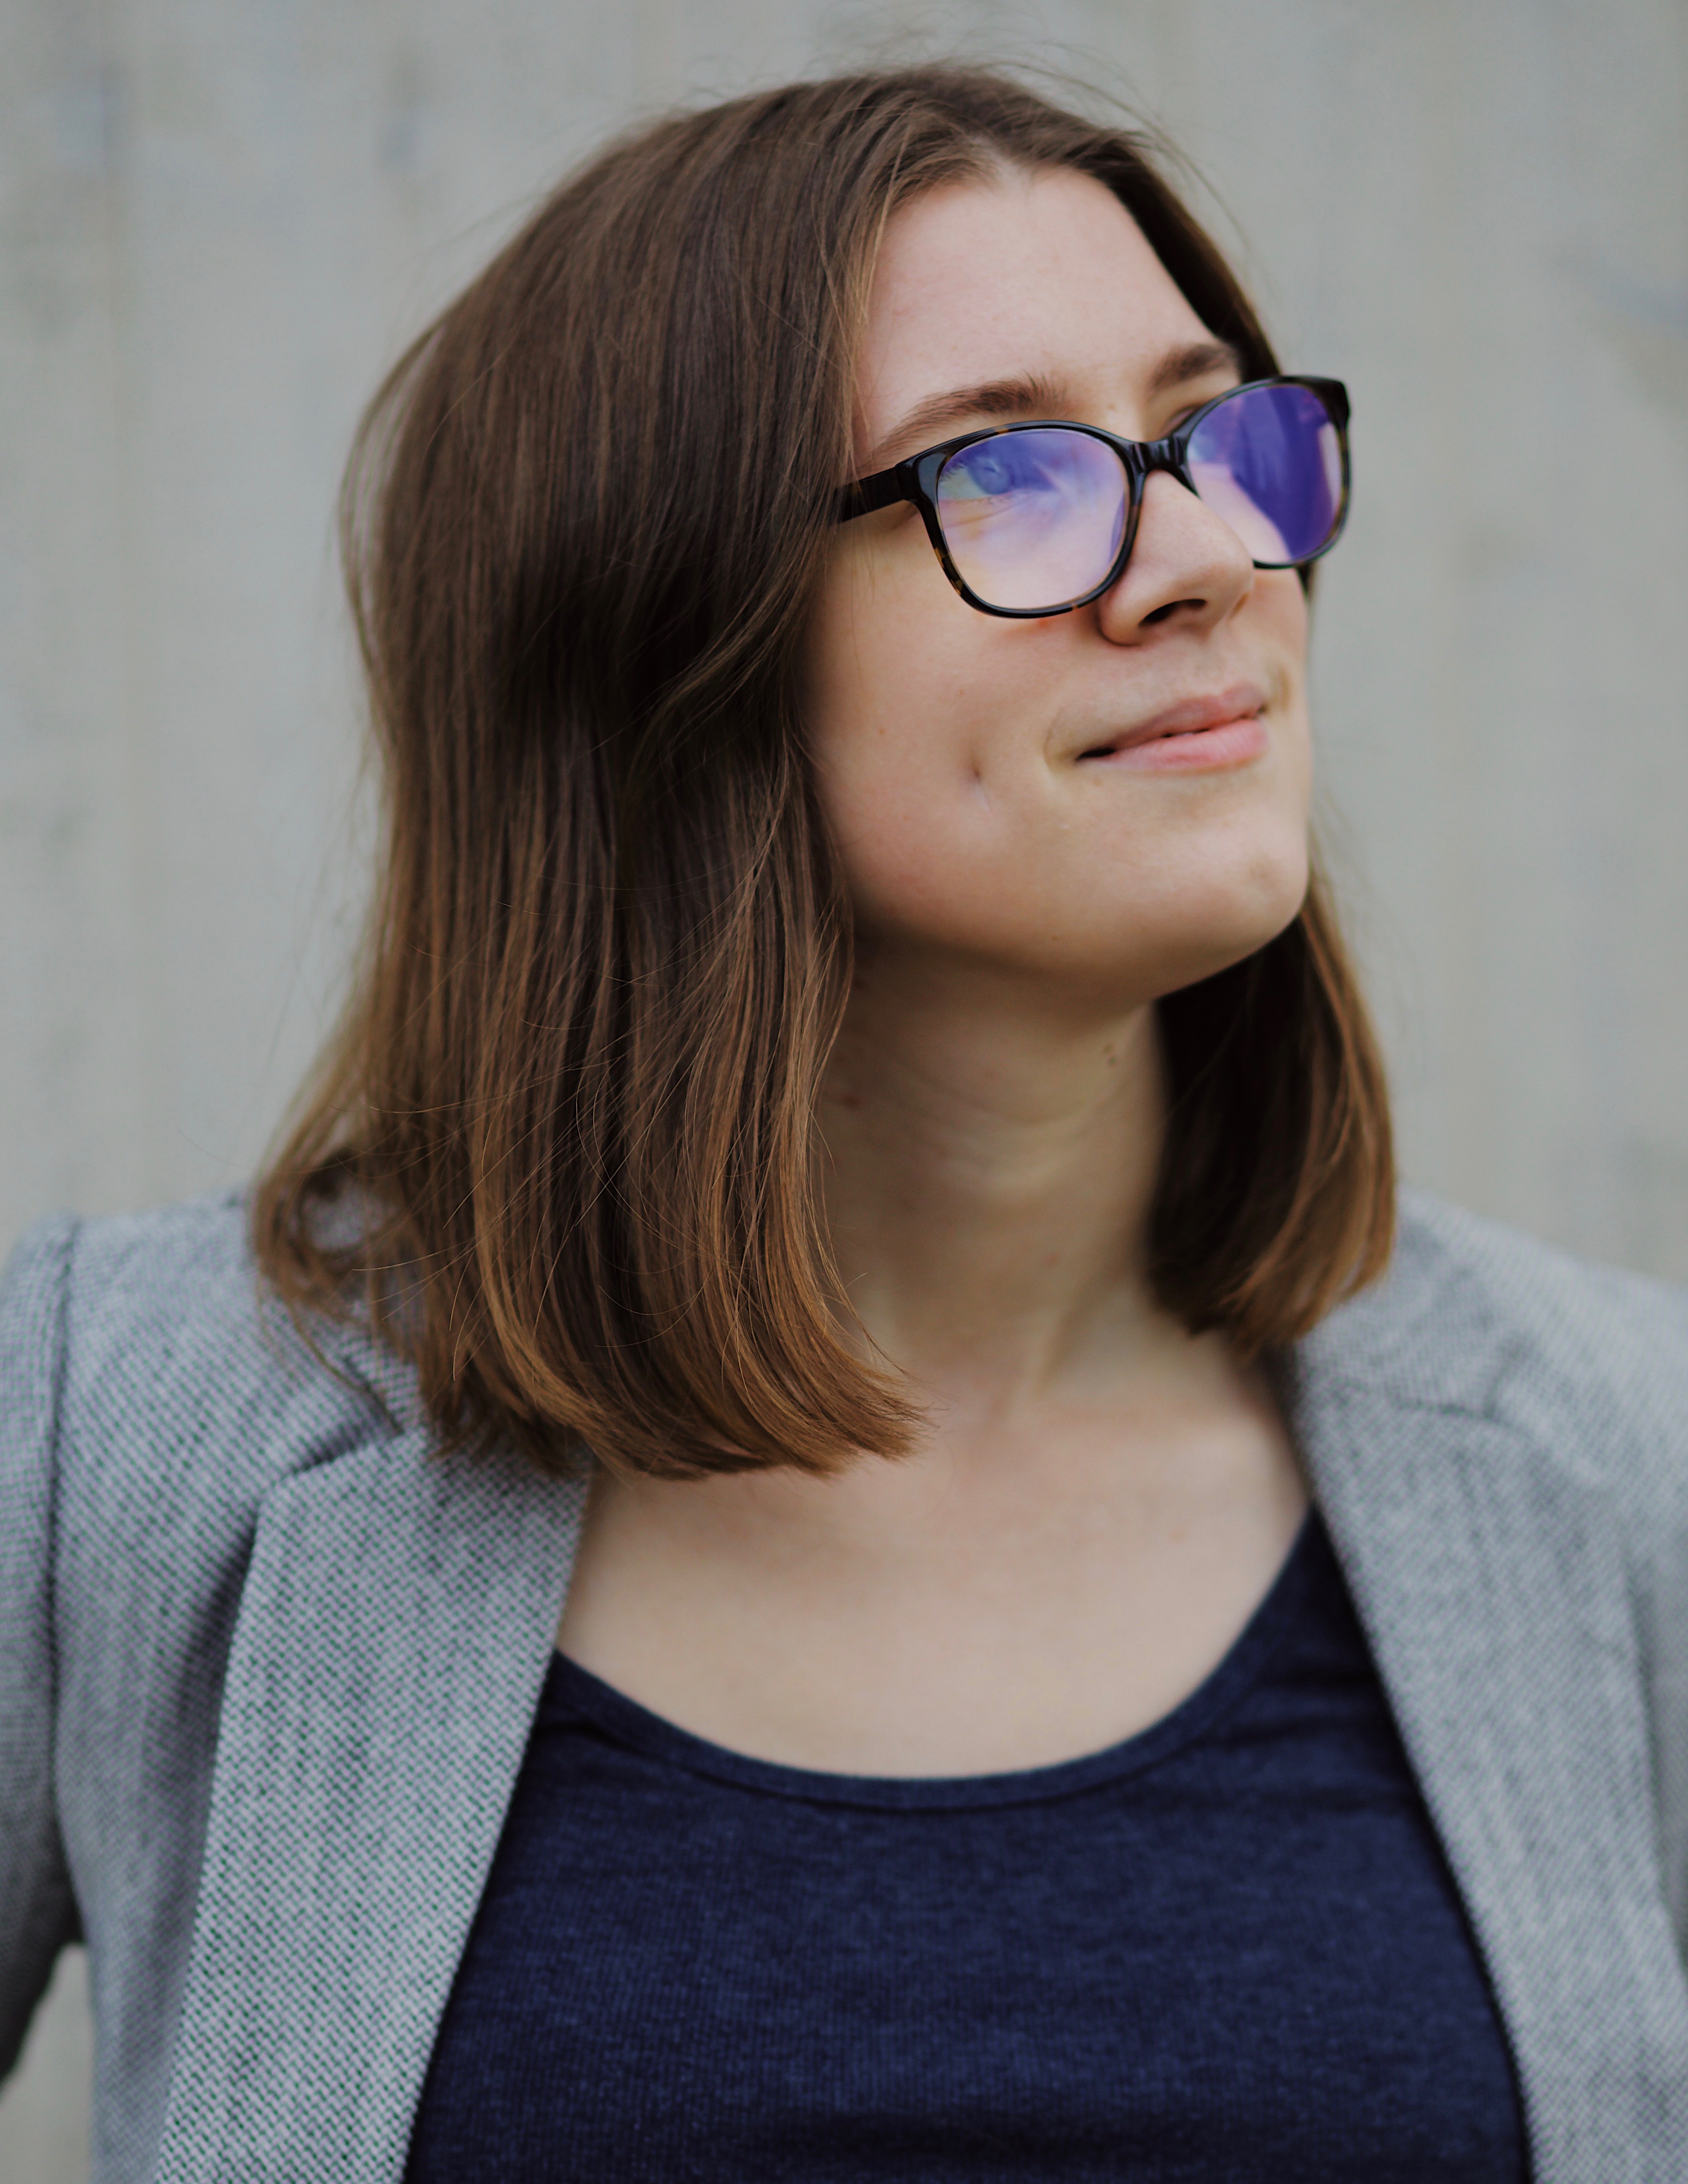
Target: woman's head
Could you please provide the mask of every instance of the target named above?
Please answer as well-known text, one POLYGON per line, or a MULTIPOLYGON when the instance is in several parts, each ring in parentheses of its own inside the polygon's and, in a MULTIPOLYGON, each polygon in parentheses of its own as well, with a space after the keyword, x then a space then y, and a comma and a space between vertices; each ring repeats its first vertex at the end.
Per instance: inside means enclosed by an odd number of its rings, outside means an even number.
POLYGON ((515 1436, 543 1461, 582 1438, 607 1459, 671 1471, 783 1460, 816 1468, 904 1440, 910 1413, 850 1342, 819 1207, 814 1100, 844 1008, 852 946, 930 946, 1081 994, 1159 1002, 1170 1104, 1148 1271, 1169 1307, 1252 1350, 1290 1339, 1387 1248, 1388 1129, 1374 1055, 1327 914, 1306 889, 1305 594, 1293 571, 1256 570, 1228 526, 1164 475, 1149 478, 1130 561, 1107 593, 1071 615, 1018 621, 979 616, 948 586, 910 510, 834 521, 844 482, 935 438, 933 399, 985 379, 1042 377, 1062 414, 1139 439, 1274 360, 1241 290, 1131 135, 1089 125, 990 75, 924 69, 795 86, 660 124, 610 148, 562 187, 399 365, 370 412, 348 482, 344 537, 390 810, 387 855, 362 980, 312 1100, 259 1194, 259 1251, 287 1296, 324 1305, 361 1291, 449 1424, 515 1436), (1234 719, 1195 766, 1122 743, 1206 706, 1234 719), (356 1245, 328 1244, 313 1208, 349 1180, 366 1213, 356 1245), (401 1312, 380 1270, 408 1268, 401 1312))

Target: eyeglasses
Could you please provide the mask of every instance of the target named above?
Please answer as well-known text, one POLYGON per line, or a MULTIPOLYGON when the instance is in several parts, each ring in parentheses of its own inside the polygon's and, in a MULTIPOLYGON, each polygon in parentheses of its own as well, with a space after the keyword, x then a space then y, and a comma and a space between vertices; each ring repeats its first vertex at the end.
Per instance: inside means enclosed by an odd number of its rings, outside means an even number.
POLYGON ((990 615, 1024 618, 1065 613, 1099 596, 1118 579, 1132 549, 1148 475, 1168 471, 1234 529, 1259 569, 1300 567, 1325 554, 1340 535, 1349 503, 1348 393, 1340 381, 1283 376, 1248 382, 1205 404, 1162 440, 1137 443, 1082 423, 1041 421, 989 428, 950 439, 842 489, 836 516, 842 522, 903 500, 919 508, 932 545, 950 582, 969 605, 990 615))

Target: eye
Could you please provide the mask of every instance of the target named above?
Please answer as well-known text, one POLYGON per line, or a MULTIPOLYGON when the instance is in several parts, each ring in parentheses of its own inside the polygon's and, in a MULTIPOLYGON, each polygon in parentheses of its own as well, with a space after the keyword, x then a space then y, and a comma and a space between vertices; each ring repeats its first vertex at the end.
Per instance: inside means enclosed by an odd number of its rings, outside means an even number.
POLYGON ((1027 465, 1017 451, 1001 442, 986 442, 967 450, 951 468, 956 474, 955 482, 965 479, 967 488, 981 495, 997 496, 1026 482, 1024 474, 1027 465))
POLYGON ((951 457, 942 472, 942 493, 946 499, 994 499, 1037 489, 1045 483, 1044 443, 1048 435, 1004 433, 969 446, 951 457))

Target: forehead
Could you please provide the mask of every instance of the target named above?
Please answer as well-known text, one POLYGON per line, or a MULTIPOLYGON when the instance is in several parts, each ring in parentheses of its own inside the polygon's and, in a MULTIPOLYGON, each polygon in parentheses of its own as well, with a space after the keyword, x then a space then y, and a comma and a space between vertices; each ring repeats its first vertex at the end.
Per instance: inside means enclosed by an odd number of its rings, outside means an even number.
POLYGON ((1070 170, 1019 171, 930 192, 900 209, 888 226, 872 283, 859 382, 862 425, 872 435, 935 389, 1035 373, 1065 382, 1095 407, 1125 403, 1167 352, 1202 339, 1206 330, 1119 200, 1097 180, 1070 170))

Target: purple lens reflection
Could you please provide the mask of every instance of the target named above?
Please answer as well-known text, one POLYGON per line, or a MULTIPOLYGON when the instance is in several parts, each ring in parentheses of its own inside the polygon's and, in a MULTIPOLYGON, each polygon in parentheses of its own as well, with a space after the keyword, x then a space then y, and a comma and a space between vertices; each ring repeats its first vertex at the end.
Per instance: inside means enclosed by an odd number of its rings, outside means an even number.
POLYGON ((1256 564, 1284 566, 1306 561, 1329 543, 1341 515, 1343 494, 1341 446, 1339 432, 1319 398, 1310 389, 1292 384, 1248 388, 1223 401, 1201 421, 1188 446, 1187 459, 1199 498, 1235 530, 1256 564))
POLYGON ((939 475, 935 496, 943 534, 952 560, 966 583, 980 599, 999 607, 1035 610, 1064 605, 1095 590, 1107 577, 1122 541, 1129 499, 1128 479, 1122 460, 1105 442, 1069 429, 1035 427, 994 434, 950 455, 939 475))

